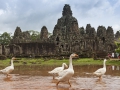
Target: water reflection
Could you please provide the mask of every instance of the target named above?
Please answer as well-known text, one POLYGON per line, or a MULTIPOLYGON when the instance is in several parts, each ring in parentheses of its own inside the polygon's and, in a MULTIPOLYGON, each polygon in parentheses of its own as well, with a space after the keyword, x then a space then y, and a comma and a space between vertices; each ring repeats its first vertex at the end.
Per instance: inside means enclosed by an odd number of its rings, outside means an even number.
POLYGON ((115 66, 112 66, 112 70, 116 69, 115 68, 115 66))
MULTIPOLYGON (((50 76, 50 74, 48 74, 48 71, 50 71, 56 67, 58 66, 44 66, 32 65, 30 66, 24 65, 20 66, 15 66, 15 70, 11 73, 13 73, 17 75, 17 74, 24 75, 30 75, 34 76, 35 75, 46 76, 50 76)), ((86 77, 90 75, 86 75, 85 73, 92 73, 98 69, 104 66, 100 65, 80 65, 82 66, 77 65, 79 66, 74 66, 74 70, 75 72, 74 76, 86 77)), ((107 68, 107 70, 105 74, 108 75, 116 76, 120 76, 119 69, 120 71, 120 66, 117 66, 110 65, 106 66, 107 68)), ((0 67, 0 68, 4 68, 2 67, 0 67)))
MULTIPOLYGON (((54 68, 58 66, 47 67, 49 66, 43 66, 43 67, 35 65, 31 66, 23 65, 25 66, 15 66, 15 70, 12 73, 14 74, 11 74, 12 78, 4 78, 7 77, 2 74, 0 74, 1 75, 0 82, 0 90, 37 90, 35 89, 44 90, 120 90, 120 80, 119 75, 120 77, 119 69, 120 71, 119 66, 112 66, 108 65, 107 68, 107 73, 106 71, 105 76, 102 81, 106 83, 96 83, 97 77, 93 77, 88 74, 88 75, 85 73, 92 73, 96 70, 104 66, 100 65, 88 65, 78 66, 74 66, 74 69, 75 73, 73 77, 70 81, 72 85, 72 87, 71 87, 65 82, 59 84, 57 88, 56 85, 56 81, 54 81, 53 82, 52 77, 49 73, 48 75, 48 71, 52 70, 54 68)), ((2 68, 1 66, 0 68, 2 68)))
POLYGON ((4 79, 3 77, 3 80, 9 82, 7 81, 12 81, 10 76, 10 79, 9 77, 5 77, 4 79))
POLYGON ((71 88, 69 87, 65 87, 65 84, 63 88, 63 86, 59 86, 58 85, 57 90, 69 90, 71 88))
POLYGON ((120 70, 120 66, 112 66, 112 70, 120 70))
POLYGON ((117 66, 116 70, 119 70, 119 66, 117 66))
MULTIPOLYGON (((48 74, 48 71, 50 71, 56 67, 58 66, 54 66, 48 67, 50 66, 45 66, 41 67, 43 66, 39 66, 33 65, 35 66, 26 66, 22 67, 24 66, 19 66, 15 67, 15 69, 13 73, 25 75, 39 75, 44 76, 48 76, 51 74, 48 74)), ((74 70, 75 72, 74 76, 78 76, 83 77, 89 76, 85 74, 85 72, 88 73, 92 73, 98 69, 104 66, 100 65, 83 65, 81 66, 74 66, 74 70)), ((119 69, 120 71, 120 66, 114 66, 108 65, 107 68, 106 75, 119 76, 120 76, 119 69)))

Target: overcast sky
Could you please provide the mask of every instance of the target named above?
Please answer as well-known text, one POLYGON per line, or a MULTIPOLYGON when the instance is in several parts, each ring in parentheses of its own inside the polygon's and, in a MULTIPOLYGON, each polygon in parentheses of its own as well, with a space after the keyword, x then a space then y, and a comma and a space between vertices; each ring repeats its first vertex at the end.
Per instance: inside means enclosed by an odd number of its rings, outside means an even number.
POLYGON ((0 0, 0 34, 4 33, 2 32, 14 33, 15 30, 17 26, 21 28, 22 31, 33 30, 40 32, 42 27, 42 26, 46 26, 49 32, 53 32, 54 27, 57 23, 58 18, 62 18, 62 14, 63 8, 65 4, 69 4, 71 7, 72 12, 74 17, 78 20, 79 27, 83 27, 82 26, 85 28, 87 24, 91 24, 91 26, 95 28, 96 31, 99 25, 102 25, 106 27, 107 28, 108 26, 112 26, 115 34, 116 32, 116 31, 120 30, 120 0, 0 0))

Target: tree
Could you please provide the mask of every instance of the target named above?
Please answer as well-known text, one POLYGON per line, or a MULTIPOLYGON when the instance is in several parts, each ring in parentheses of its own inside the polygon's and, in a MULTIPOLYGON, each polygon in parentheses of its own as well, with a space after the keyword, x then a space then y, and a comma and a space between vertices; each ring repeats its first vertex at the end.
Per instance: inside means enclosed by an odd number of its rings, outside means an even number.
POLYGON ((11 33, 4 32, 3 34, 0 34, 0 44, 6 45, 10 44, 12 38, 11 33))
POLYGON ((37 31, 31 30, 27 31, 30 33, 31 39, 33 41, 37 40, 40 36, 40 33, 37 31))
POLYGON ((52 36, 52 33, 48 32, 48 37, 52 36))
POLYGON ((115 42, 115 43, 117 47, 117 49, 115 51, 118 53, 120 53, 120 42, 115 42))

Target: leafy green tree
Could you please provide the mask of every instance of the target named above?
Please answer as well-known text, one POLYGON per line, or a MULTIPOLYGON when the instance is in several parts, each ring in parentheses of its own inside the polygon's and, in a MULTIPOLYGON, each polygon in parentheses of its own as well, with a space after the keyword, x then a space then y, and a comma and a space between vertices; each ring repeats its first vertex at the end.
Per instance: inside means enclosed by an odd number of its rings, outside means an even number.
POLYGON ((120 53, 120 42, 115 42, 115 43, 117 47, 117 49, 115 51, 118 53, 120 53))
POLYGON ((10 44, 12 37, 12 33, 3 32, 5 33, 1 34, 0 35, 0 44, 6 45, 10 44))
POLYGON ((52 33, 48 32, 48 37, 52 36, 52 33))
POLYGON ((37 31, 31 30, 27 31, 30 33, 31 39, 33 41, 37 40, 40 36, 40 33, 37 31))

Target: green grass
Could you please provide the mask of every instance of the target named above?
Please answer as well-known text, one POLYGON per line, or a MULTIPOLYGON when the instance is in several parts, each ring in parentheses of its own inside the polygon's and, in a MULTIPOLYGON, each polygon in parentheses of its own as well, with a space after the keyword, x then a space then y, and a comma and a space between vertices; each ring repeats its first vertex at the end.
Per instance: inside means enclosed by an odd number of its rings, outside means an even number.
MULTIPOLYGON (((19 60, 15 60, 14 63, 15 66, 24 65, 33 65, 48 66, 53 66, 53 65, 57 66, 61 66, 61 65, 63 62, 69 64, 69 59, 58 60, 56 59, 46 59, 42 58, 34 59, 26 58, 22 58, 19 60)), ((103 60, 94 60, 91 58, 81 58, 79 59, 73 59, 73 65, 103 65, 103 60)), ((6 66, 10 65, 10 59, 6 59, 8 60, 0 60, 0 66, 6 66)), ((120 61, 118 61, 112 60, 114 61, 108 60, 106 63, 106 65, 118 65, 119 66, 120 65, 120 61)))

